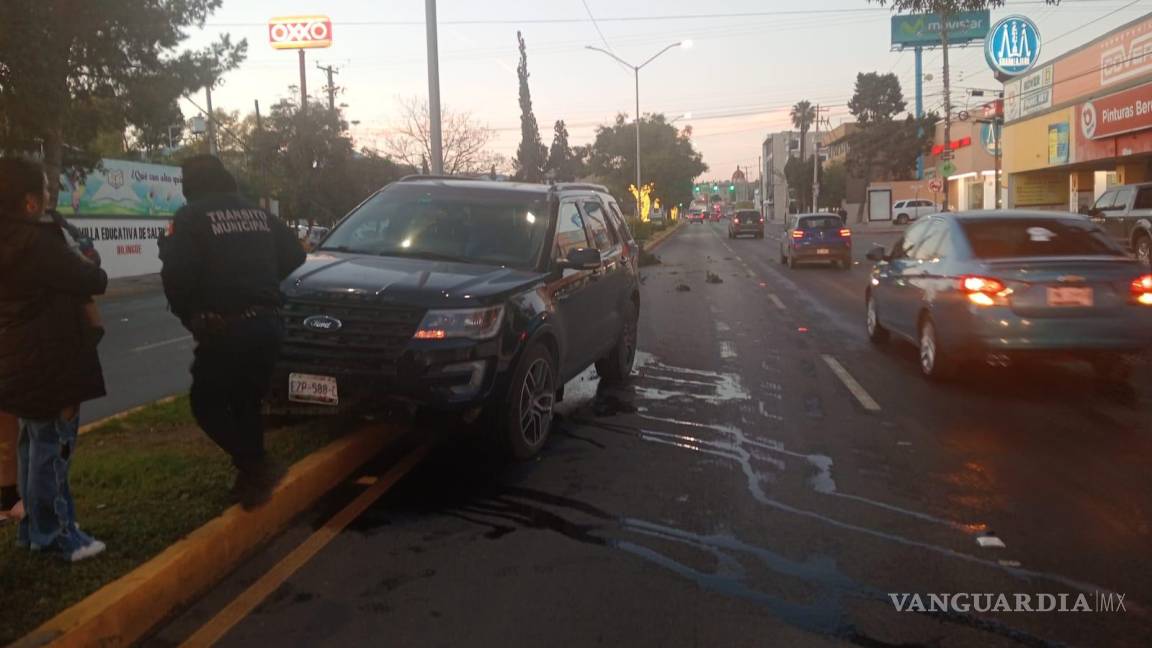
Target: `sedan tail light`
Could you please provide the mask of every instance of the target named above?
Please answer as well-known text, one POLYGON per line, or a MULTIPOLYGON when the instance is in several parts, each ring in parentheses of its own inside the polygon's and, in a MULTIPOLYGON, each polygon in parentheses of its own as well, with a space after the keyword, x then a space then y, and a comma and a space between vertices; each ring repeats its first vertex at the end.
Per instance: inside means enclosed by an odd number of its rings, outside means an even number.
POLYGON ((800 239, 804 238, 805 234, 802 230, 794 230, 791 235, 793 239, 800 239))
POLYGON ((759 223, 761 223, 761 224, 765 222, 765 220, 762 216, 760 219, 759 217, 759 223))
POLYGON ((1132 298, 1135 302, 1144 305, 1152 305, 1152 274, 1144 275, 1132 281, 1130 287, 1132 298))
POLYGON ((847 238, 851 236, 851 230, 848 228, 843 228, 839 230, 839 235, 843 238, 847 238))
POLYGON ((1000 280, 992 278, 977 276, 963 276, 958 279, 959 287, 966 295, 971 303, 982 306, 1002 305, 1006 303, 1006 297, 1013 292, 1000 280))

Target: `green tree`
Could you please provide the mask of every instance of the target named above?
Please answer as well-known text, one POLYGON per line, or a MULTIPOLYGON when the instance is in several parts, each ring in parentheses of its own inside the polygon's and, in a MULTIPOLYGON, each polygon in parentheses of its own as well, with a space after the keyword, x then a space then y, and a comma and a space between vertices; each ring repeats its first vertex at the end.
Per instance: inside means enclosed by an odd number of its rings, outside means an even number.
POLYGON ((821 187, 818 207, 822 208, 837 209, 841 207, 846 196, 847 176, 847 170, 843 162, 832 162, 822 168, 821 187))
MULTIPOLYGON (((658 197, 665 206, 692 201, 692 181, 709 169, 693 146, 690 138, 668 123, 663 114, 649 114, 640 119, 641 149, 645 184, 653 184, 653 197, 658 197)), ((589 172, 607 186, 625 210, 635 210, 635 203, 628 189, 635 181, 635 125, 620 113, 612 125, 599 126, 589 157, 589 172)))
POLYGON ((814 123, 817 116, 815 107, 807 100, 801 100, 794 105, 791 110, 790 115, 793 126, 800 131, 800 158, 802 162, 806 158, 805 152, 806 146, 806 135, 814 123))
POLYGON ((564 120, 558 120, 554 127, 554 135, 545 169, 547 175, 556 181, 569 182, 576 180, 574 154, 569 145, 568 134, 564 120))
POLYGON ((899 81, 896 75, 892 73, 883 74, 873 73, 858 73, 853 96, 848 103, 849 110, 856 118, 858 124, 864 129, 870 124, 890 121, 899 114, 905 111, 906 106, 899 81))
POLYGON ((548 153, 547 148, 542 144, 537 121, 533 111, 528 81, 529 75, 527 65, 526 44, 521 32, 517 31, 517 39, 519 44, 520 60, 517 70, 519 83, 519 100, 521 111, 521 120, 522 140, 519 146, 515 162, 516 172, 514 177, 518 180, 528 182, 542 182, 544 178, 544 169, 548 153))
POLYGON ((872 72, 858 74, 853 95, 848 105, 859 126, 858 130, 847 138, 849 145, 849 171, 868 182, 874 179, 901 179, 911 175, 919 155, 928 151, 934 138, 935 126, 939 117, 932 112, 919 121, 912 114, 899 118, 906 108, 899 81, 893 73, 883 74, 872 72))
POLYGON ((202 51, 176 53, 191 26, 203 27, 205 19, 220 6, 222 0, 182 0, 178 2, 157 2, 153 0, 103 0, 99 2, 78 2, 74 0, 9 0, 0 7, 0 149, 37 151, 42 144, 52 195, 56 195, 64 149, 81 153, 77 162, 93 163, 93 144, 103 131, 123 131, 128 124, 138 128, 143 141, 153 143, 175 114, 173 108, 179 96, 203 87, 244 60, 247 42, 232 43, 226 35, 202 51))

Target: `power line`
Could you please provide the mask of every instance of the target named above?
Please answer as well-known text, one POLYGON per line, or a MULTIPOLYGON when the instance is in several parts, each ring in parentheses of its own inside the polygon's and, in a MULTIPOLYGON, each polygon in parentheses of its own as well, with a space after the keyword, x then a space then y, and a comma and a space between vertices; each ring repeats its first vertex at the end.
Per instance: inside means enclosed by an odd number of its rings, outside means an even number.
POLYGON ((612 48, 607 39, 601 30, 586 0, 581 0, 582 3, 594 27, 606 49, 612 52, 612 48))

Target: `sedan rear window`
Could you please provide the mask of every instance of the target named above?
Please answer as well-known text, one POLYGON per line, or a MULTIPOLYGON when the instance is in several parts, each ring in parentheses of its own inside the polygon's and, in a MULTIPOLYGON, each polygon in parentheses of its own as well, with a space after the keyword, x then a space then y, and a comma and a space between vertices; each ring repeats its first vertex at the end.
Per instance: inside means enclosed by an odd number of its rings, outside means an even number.
POLYGON ((822 216, 818 217, 808 217, 800 219, 797 226, 800 229, 806 229, 839 228, 843 227, 843 221, 837 216, 822 216))
POLYGON ((961 220, 960 223, 976 258, 996 258, 1050 256, 1070 256, 1123 255, 1122 251, 1096 225, 1084 219, 1068 218, 1006 218, 998 219, 961 220))

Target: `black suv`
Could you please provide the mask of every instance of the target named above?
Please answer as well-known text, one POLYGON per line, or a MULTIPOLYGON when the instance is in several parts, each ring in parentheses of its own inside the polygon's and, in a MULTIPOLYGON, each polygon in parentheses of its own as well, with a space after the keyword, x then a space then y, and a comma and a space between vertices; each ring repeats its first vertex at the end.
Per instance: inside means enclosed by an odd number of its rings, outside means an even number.
POLYGON ((640 300, 637 264, 639 250, 612 196, 602 186, 578 184, 538 185, 412 175, 383 188, 346 216, 308 258, 307 262, 284 282, 286 339, 268 403, 270 413, 300 414, 366 412, 398 399, 423 407, 457 411, 469 418, 482 412, 502 447, 519 459, 533 456, 548 437, 554 405, 565 383, 594 363, 605 381, 623 380, 631 371, 635 357, 640 300))

